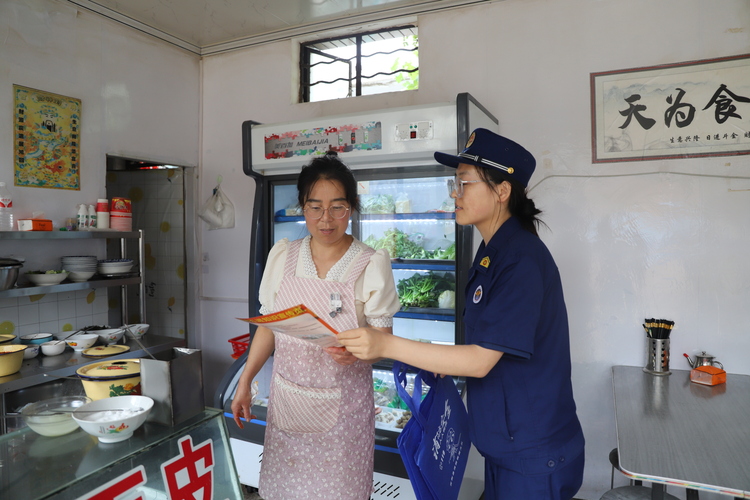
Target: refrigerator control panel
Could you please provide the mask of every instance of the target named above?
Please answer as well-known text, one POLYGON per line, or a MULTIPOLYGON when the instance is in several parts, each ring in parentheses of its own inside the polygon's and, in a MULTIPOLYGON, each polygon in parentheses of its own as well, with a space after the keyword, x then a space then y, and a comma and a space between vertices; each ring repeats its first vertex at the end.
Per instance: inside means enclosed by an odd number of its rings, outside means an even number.
POLYGON ((397 124, 395 127, 395 141, 428 140, 433 139, 433 121, 417 121, 419 122, 403 123, 397 124))

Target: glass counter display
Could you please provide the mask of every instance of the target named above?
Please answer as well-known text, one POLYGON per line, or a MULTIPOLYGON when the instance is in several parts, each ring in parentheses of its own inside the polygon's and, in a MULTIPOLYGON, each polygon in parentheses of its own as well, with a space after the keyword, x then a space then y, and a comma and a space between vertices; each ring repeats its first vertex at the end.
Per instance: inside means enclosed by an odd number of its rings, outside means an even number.
POLYGON ((172 427, 150 422, 137 429, 130 439, 116 443, 102 443, 79 428, 67 435, 56 437, 40 436, 27 427, 0 437, 0 498, 32 500, 41 499, 80 499, 113 500, 117 498, 168 499, 193 498, 241 499, 243 495, 233 459, 222 412, 208 407, 202 413, 177 426, 172 427))

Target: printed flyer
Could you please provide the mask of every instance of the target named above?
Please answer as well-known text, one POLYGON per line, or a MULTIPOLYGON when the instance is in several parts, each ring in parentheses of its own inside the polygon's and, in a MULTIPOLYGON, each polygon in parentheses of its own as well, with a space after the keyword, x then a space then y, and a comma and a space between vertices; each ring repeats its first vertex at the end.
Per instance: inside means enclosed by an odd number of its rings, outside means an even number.
POLYGON ((243 321, 260 326, 267 327, 275 333, 289 335, 313 343, 322 347, 341 346, 336 337, 337 331, 304 305, 302 304, 277 312, 251 318, 236 318, 243 321))

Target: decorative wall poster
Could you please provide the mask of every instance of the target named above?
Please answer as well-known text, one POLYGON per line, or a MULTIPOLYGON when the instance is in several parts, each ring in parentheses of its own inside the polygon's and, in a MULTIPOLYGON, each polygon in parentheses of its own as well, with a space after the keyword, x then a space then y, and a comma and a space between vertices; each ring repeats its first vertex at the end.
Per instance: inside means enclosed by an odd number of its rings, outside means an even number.
POLYGON ((24 87, 13 84, 15 103, 14 132, 15 185, 20 186, 80 190, 80 134, 81 100, 24 87))
POLYGON ((592 159, 593 163, 693 157, 720 156, 750 154, 750 54, 717 59, 696 61, 654 67, 591 73, 592 159))
POLYGON ((289 158, 295 156, 322 155, 329 151, 335 151, 340 154, 360 150, 377 150, 382 149, 381 122, 370 122, 363 125, 344 125, 336 127, 323 127, 291 131, 265 136, 265 159, 289 158))

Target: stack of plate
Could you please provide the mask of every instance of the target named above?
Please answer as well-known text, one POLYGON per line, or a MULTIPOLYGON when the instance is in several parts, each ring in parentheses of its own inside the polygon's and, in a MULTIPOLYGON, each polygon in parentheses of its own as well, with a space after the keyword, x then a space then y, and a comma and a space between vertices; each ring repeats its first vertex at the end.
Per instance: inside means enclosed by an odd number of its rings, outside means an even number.
POLYGON ((97 267, 97 256, 66 256, 61 258, 62 265, 62 269, 70 273, 68 279, 74 282, 83 282, 88 280, 96 273, 97 267))
POLYGON ((101 275, 110 277, 119 275, 128 274, 133 266, 134 263, 132 259, 109 259, 107 260, 100 260, 97 266, 97 270, 101 275))

